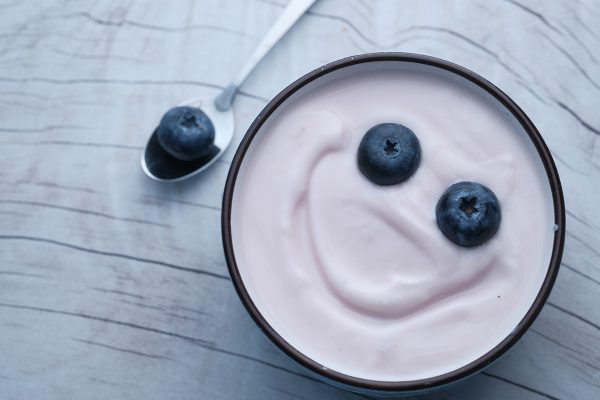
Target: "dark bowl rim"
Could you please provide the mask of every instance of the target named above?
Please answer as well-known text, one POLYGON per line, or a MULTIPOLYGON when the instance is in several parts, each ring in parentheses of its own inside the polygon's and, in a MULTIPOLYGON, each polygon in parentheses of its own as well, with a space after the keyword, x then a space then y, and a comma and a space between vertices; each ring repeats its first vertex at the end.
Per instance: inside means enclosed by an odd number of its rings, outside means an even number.
POLYGON ((310 72, 290 84, 272 99, 264 108, 249 127, 236 152, 230 167, 224 189, 221 220, 222 226, 222 235, 225 257, 234 286, 245 308, 258 326, 276 346, 301 365, 326 378, 352 387, 383 392, 411 392, 434 388, 458 381, 480 371, 503 355, 527 330, 539 314, 549 295, 557 276, 561 261, 565 237, 565 207, 561 184, 556 167, 550 152, 537 129, 521 108, 503 92, 489 81, 472 71, 451 62, 430 56, 410 53, 395 53, 385 52, 364 54, 347 57, 330 63, 310 72), (235 260, 231 228, 231 219, 232 203, 235 184, 243 159, 253 139, 269 116, 287 99, 305 85, 331 72, 353 65, 382 61, 406 62, 429 65, 451 72, 468 80, 488 92, 510 111, 524 129, 533 143, 540 157, 547 175, 552 193, 556 228, 552 252, 548 271, 538 294, 531 307, 513 331, 501 342, 488 352, 474 361, 454 371, 426 379, 396 382, 380 381, 358 378, 328 369, 300 352, 282 338, 269 324, 261 314, 250 297, 244 285, 235 260))

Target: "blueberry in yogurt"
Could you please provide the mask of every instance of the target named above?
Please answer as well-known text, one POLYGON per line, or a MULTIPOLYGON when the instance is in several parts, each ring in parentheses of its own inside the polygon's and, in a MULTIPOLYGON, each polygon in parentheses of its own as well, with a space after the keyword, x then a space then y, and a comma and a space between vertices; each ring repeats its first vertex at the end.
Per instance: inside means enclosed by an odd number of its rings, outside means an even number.
POLYGON ((161 120, 157 130, 157 138, 162 148, 172 156, 179 160, 186 161, 191 161, 199 159, 206 155, 210 151, 215 138, 215 130, 212 123, 206 114, 197 108, 186 106, 182 106, 173 108, 165 113, 161 120))
POLYGON ((446 237, 456 244, 463 247, 472 247, 480 245, 489 240, 498 230, 501 219, 501 213, 499 201, 493 192, 487 187, 478 183, 465 181, 451 185, 442 195, 437 204, 436 211, 436 218, 438 227, 446 237))
POLYGON ((403 125, 396 123, 382 123, 373 127, 366 132, 360 143, 357 156, 358 168, 369 180, 378 185, 392 185, 400 183, 408 179, 415 171, 420 163, 421 151, 419 140, 412 130, 403 125))

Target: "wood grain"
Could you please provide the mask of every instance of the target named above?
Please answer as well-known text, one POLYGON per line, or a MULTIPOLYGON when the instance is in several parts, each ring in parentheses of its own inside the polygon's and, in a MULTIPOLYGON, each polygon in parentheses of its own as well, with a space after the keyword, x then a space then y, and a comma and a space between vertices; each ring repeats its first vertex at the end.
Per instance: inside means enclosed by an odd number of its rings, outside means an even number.
POLYGON ((236 72, 285 5, 283 0, 163 1, 0 0, 0 398, 177 399, 352 399, 365 397, 322 384, 279 352, 256 328, 241 306, 227 274, 220 239, 220 197, 231 158, 248 125, 271 97, 296 78, 322 64, 352 54, 375 51, 402 51, 423 53, 448 59, 482 74, 509 94, 532 118, 552 151, 561 175, 568 211, 568 234, 562 269, 549 302, 532 328, 510 352, 487 371, 455 387, 422 397, 426 399, 600 399, 600 165, 600 115, 597 111, 600 95, 600 3, 596 0, 394 1, 320 0, 267 57, 247 81, 235 101, 235 142, 214 168, 188 182, 163 186, 147 179, 139 167, 140 150, 165 109, 189 97, 216 94, 236 72))

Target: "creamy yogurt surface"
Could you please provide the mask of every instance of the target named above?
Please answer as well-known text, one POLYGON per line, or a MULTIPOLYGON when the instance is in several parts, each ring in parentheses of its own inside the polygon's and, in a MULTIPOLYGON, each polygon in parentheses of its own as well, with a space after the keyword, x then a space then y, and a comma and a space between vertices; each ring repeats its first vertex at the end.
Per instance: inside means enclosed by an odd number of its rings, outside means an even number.
POLYGON ((262 316, 289 344, 324 367, 359 378, 383 381, 406 381, 429 378, 461 368, 493 349, 513 331, 531 306, 547 273, 553 241, 554 216, 550 188, 543 166, 528 136, 512 115, 499 102, 478 86, 446 70, 408 62, 372 62, 335 71, 315 80, 287 99, 264 123, 244 157, 234 188, 231 222, 234 255, 245 287, 262 316), (499 230, 487 243, 474 248, 462 248, 449 241, 436 226, 435 206, 447 187, 460 181, 476 181, 489 187, 501 201, 502 221, 499 230), (383 122, 402 123, 416 134, 423 150, 420 166, 406 182, 390 186, 377 186, 360 174, 355 156, 361 139, 368 129, 383 122))

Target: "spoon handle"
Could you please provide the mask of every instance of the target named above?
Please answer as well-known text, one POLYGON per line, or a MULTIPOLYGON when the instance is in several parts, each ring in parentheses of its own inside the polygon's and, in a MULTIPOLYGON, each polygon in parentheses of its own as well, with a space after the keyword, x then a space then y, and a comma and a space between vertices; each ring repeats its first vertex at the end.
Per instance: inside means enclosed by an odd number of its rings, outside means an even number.
POLYGON ((243 66, 233 80, 215 100, 215 106, 220 111, 225 111, 230 108, 234 97, 239 87, 250 73, 268 52, 295 23, 316 0, 291 0, 269 31, 261 41, 248 60, 243 66))

